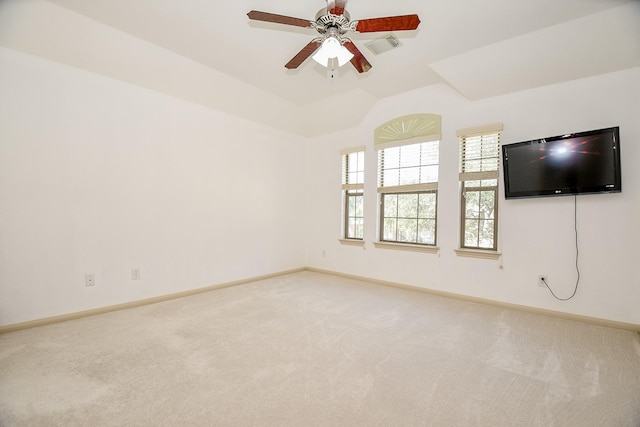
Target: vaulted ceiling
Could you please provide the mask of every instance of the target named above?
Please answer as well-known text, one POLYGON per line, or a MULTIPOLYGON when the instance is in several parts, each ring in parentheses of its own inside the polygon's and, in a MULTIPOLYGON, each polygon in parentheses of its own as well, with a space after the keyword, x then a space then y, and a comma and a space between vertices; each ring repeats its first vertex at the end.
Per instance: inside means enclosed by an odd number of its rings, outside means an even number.
POLYGON ((204 0, 6 0, 0 1, 0 45, 190 101, 301 135, 316 135, 356 125, 380 99, 432 84, 447 84, 471 101, 541 86, 640 66, 640 0, 409 0, 349 0, 347 7, 351 20, 417 13, 422 21, 417 31, 393 32, 401 46, 377 55, 366 46, 370 42, 390 35, 386 32, 349 35, 374 67, 367 73, 359 74, 349 63, 333 73, 309 59, 294 71, 283 66, 318 33, 311 29, 248 20, 246 13, 255 9, 314 21, 316 12, 327 5, 324 0, 287 1, 249 0, 220 1, 204 0))

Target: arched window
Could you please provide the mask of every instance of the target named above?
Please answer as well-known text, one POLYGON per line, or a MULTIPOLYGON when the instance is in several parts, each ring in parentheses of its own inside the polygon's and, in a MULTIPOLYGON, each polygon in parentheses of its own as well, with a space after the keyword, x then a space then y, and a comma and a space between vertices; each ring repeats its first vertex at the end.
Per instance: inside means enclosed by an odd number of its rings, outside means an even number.
POLYGON ((441 137, 441 116, 433 114, 415 114, 396 118, 376 128, 374 134, 375 140, 374 144, 378 154, 378 191, 380 198, 379 216, 380 220, 379 241, 400 244, 422 245, 435 247, 437 240, 437 204, 438 194, 439 148, 441 137))

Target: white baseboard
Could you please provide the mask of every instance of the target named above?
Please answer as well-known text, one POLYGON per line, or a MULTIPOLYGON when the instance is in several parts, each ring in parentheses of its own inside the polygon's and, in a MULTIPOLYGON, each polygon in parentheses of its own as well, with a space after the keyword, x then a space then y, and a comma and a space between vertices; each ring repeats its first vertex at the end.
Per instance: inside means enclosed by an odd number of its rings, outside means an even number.
POLYGON ((126 303, 29 321, 4 326, 0 326, 0 334, 91 316, 157 303, 238 285, 304 271, 308 271, 369 282, 376 284, 467 301, 528 312, 609 327, 640 332, 640 325, 550 310, 508 303, 425 288, 377 279, 310 267, 299 268, 210 286, 126 303))
POLYGON ((442 291, 426 288, 387 281, 361 276, 320 269, 311 267, 308 267, 304 270, 347 278, 364 281, 386 286, 409 290, 472 302, 533 313, 570 320, 579 321, 596 325, 634 331, 640 333, 640 324, 628 323, 605 319, 586 316, 527 306, 503 302, 442 291))
POLYGON ((160 296, 141 300, 78 312, 71 313, 3 326, 0 326, 0 334, 61 322, 115 311, 147 305, 216 290, 280 276, 293 273, 304 271, 305 267, 301 268, 253 277, 185 291, 160 296))

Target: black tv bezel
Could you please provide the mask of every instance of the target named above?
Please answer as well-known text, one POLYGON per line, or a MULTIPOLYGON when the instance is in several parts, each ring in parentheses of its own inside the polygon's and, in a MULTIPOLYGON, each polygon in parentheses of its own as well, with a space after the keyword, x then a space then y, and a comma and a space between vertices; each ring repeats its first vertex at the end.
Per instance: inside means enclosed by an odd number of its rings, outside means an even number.
POLYGON ((618 193, 622 191, 621 180, 621 170, 619 126, 611 127, 556 136, 536 139, 503 145, 502 150, 503 174, 505 193, 505 199, 511 199, 576 195, 580 195, 610 193, 618 193), (512 192, 509 187, 509 174, 508 151, 519 146, 558 141, 597 135, 602 135, 604 134, 612 134, 614 147, 614 171, 615 183, 612 188, 610 186, 559 188, 540 189, 528 191, 512 192))

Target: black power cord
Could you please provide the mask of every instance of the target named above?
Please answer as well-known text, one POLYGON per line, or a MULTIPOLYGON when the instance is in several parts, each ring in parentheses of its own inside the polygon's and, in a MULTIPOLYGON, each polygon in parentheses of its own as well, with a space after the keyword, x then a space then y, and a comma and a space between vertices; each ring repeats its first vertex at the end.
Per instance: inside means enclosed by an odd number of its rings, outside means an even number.
POLYGON ((575 242, 576 251, 575 264, 577 276, 575 287, 573 293, 567 298, 561 298, 556 295, 551 288, 544 277, 541 279, 542 281, 553 296, 555 298, 561 301, 566 301, 571 299, 575 296, 577 291, 580 278, 580 274, 578 262, 579 256, 578 238, 577 221, 577 195, 574 195, 574 220, 575 242))

